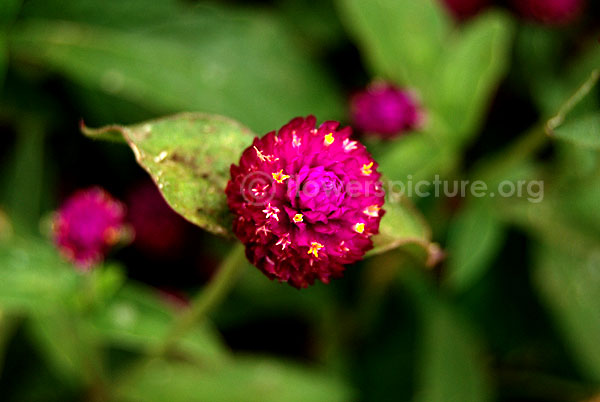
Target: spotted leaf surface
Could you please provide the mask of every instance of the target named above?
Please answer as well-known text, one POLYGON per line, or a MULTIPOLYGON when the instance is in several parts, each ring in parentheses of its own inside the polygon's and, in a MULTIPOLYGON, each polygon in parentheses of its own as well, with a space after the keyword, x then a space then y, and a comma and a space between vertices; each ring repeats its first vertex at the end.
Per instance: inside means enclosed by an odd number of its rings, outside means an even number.
POLYGON ((137 162, 148 172, 170 206, 189 221, 215 234, 229 236, 231 229, 231 224, 225 196, 225 189, 229 174, 229 169, 232 162, 238 160, 242 152, 252 141, 253 135, 248 129, 236 122, 221 116, 196 113, 183 113, 130 126, 113 125, 91 130, 83 125, 82 131, 91 138, 114 139, 123 139, 133 151, 137 162))

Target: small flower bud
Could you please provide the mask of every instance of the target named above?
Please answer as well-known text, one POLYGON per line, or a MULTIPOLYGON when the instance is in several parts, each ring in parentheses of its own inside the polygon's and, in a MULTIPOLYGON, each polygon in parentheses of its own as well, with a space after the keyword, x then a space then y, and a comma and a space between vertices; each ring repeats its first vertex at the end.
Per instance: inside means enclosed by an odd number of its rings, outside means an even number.
POLYGON ((61 253, 68 259, 82 269, 89 269, 95 264, 103 260, 106 254, 121 238, 125 213, 125 207, 104 190, 97 187, 88 189, 79 191, 66 200, 57 212, 52 225, 54 241, 61 253))
POLYGON ((408 91, 400 89, 390 84, 384 83, 374 83, 365 90, 354 95, 351 100, 351 107, 352 119, 356 127, 363 132, 376 134, 385 138, 392 138, 405 132, 416 129, 422 121, 420 108, 413 94, 408 91))

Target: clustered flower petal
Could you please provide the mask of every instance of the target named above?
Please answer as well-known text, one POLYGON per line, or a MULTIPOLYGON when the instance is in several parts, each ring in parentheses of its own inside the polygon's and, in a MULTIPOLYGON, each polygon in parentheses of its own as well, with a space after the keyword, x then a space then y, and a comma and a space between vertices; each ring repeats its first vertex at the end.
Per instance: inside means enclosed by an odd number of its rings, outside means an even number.
POLYGON ((353 123, 360 131, 377 134, 386 138, 391 138, 404 132, 416 129, 420 124, 422 119, 420 108, 413 94, 406 90, 402 90, 391 84, 378 82, 371 85, 365 90, 354 95, 351 100, 351 110, 353 123))
POLYGON ((446 7, 457 19, 462 20, 473 16, 477 14, 484 8, 489 4, 489 0, 442 0, 446 7))
POLYGON ((239 165, 231 165, 231 177, 226 190, 229 206, 234 215, 233 229, 236 235, 245 245, 247 258, 270 278, 288 283, 297 288, 307 287, 317 279, 328 284, 330 279, 342 276, 345 265, 361 259, 372 246, 371 236, 377 233, 383 212, 384 195, 377 166, 363 145, 351 139, 350 127, 339 128, 339 123, 330 120, 317 127, 315 116, 304 118, 295 118, 277 132, 273 131, 260 138, 255 138, 253 144, 243 152, 239 165))
POLYGON ((55 243, 63 255, 82 269, 87 269, 102 260, 111 247, 119 241, 122 232, 125 213, 125 208, 121 203, 113 198, 103 189, 95 187, 85 190, 80 190, 66 200, 57 213, 53 223, 53 235, 55 243))
POLYGON ((586 4, 586 0, 512 0, 515 6, 524 17, 550 25, 563 25, 574 21, 580 16, 586 4))

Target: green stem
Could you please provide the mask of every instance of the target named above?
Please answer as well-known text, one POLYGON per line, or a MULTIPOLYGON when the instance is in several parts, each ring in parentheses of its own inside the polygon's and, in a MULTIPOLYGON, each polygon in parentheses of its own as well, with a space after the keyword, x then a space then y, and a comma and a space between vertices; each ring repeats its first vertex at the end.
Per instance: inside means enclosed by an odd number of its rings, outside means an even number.
POLYGON ((233 287, 236 281, 246 264, 244 261, 245 257, 243 244, 239 243, 233 247, 230 253, 223 261, 219 267, 213 278, 205 288, 193 299, 190 307, 177 318, 167 335, 150 356, 157 357, 162 357, 170 351, 185 334, 189 330, 206 316, 208 312, 212 310, 222 302, 233 287))
POLYGON ((548 135, 552 135, 553 130, 562 124, 567 114, 569 114, 575 107, 578 104, 591 92, 600 78, 600 69, 594 69, 591 73, 589 78, 581 86, 561 107, 556 115, 547 122, 546 129, 548 135))
POLYGON ((177 317, 164 339, 141 360, 136 362, 113 385, 113 393, 118 394, 120 388, 133 382, 153 362, 168 355, 182 337, 207 315, 211 311, 223 301, 232 288, 246 265, 243 245, 239 243, 232 248, 229 254, 222 262, 210 282, 196 296, 187 310, 177 317))

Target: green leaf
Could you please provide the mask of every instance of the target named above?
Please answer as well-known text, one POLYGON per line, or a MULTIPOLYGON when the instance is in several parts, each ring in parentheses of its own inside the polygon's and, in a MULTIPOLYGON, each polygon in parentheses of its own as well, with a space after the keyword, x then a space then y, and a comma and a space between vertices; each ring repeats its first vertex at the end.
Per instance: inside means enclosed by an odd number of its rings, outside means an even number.
POLYGON ((337 4, 346 27, 351 32, 372 68, 375 75, 394 80, 400 84, 413 86, 424 92, 431 84, 432 74, 449 36, 449 21, 437 1, 407 0, 338 0, 337 4))
POLYGON ((424 333, 421 339, 421 356, 419 366, 420 379, 415 401, 420 402, 434 401, 439 402, 482 402, 491 400, 486 370, 477 340, 464 323, 446 307, 439 306, 430 311, 425 320, 424 333))
POLYGON ((19 314, 54 314, 58 311, 80 312, 111 297, 122 284, 124 280, 121 266, 115 265, 97 265, 92 272, 84 273, 61 257, 57 249, 49 243, 38 239, 26 239, 14 237, 5 242, 0 242, 0 275, 2 282, 0 289, 0 309, 19 314))
POLYGON ((6 25, 12 22, 16 16, 21 6, 22 0, 3 0, 2 7, 0 10, 0 28, 2 28, 6 25))
POLYGON ((0 244, 8 240, 12 237, 13 233, 13 228, 11 222, 8 217, 2 209, 0 209, 0 244))
POLYGON ((486 13, 467 24, 460 34, 447 47, 438 75, 435 101, 432 106, 444 118, 454 131, 452 138, 462 144, 473 135, 483 120, 484 114, 488 108, 493 94, 507 70, 510 62, 511 41, 513 28, 510 19, 502 13, 486 13))
MULTIPOLYGON (((564 185, 557 188, 554 193, 547 195, 554 202, 555 208, 563 213, 567 218, 572 227, 576 224, 595 232, 600 235, 600 209, 597 207, 600 203, 600 175, 598 175, 596 170, 591 170, 589 176, 582 179, 568 178, 564 185)), ((594 161, 593 169, 598 169, 598 162, 594 161)))
POLYGON ((434 177, 435 173, 444 176, 456 163, 457 156, 447 147, 445 147, 431 135, 427 133, 417 133, 405 136, 393 142, 386 145, 386 151, 377 157, 381 172, 391 179, 399 181, 407 185, 411 180, 415 183, 421 180, 428 180, 434 177))
POLYGON ((9 57, 9 51, 8 46, 7 33, 9 26, 13 21, 21 5, 21 0, 3 0, 0 10, 0 90, 2 89, 4 82, 5 74, 8 67, 9 57))
POLYGON ((7 212, 14 223, 14 230, 21 234, 39 234, 39 223, 41 216, 41 208, 44 186, 44 164, 44 146, 46 135, 45 122, 40 117, 33 115, 25 115, 20 117, 17 126, 17 139, 14 149, 11 154, 10 173, 6 179, 5 186, 11 190, 6 194, 7 212))
POLYGON ((82 336, 81 321, 76 320, 80 317, 75 317, 66 310, 57 310, 52 312, 40 314, 36 313, 32 314, 28 323, 27 329, 41 355, 43 356, 54 373, 60 376, 62 380, 75 387, 79 384, 92 382, 92 375, 91 368, 96 373, 99 369, 101 360, 97 349, 90 339, 82 336))
POLYGON ((83 277, 76 271, 72 265, 63 261, 53 247, 41 241, 14 240, 0 244, 0 278, 2 278, 0 289, 0 307, 10 312, 25 313, 32 311, 42 312, 52 310, 57 306, 63 306, 73 302, 74 295, 81 284, 83 277))
POLYGON ((14 60, 34 63, 60 73, 83 86, 134 102, 159 114, 172 113, 182 110, 200 110, 234 117, 261 133, 273 130, 293 117, 312 113, 324 118, 338 118, 343 115, 344 102, 328 74, 297 47, 288 27, 267 13, 224 6, 190 5, 175 1, 139 2, 105 1, 100 11, 95 1, 68 2, 67 1, 28 1, 19 23, 14 26, 8 39, 14 60))
POLYGON ((587 147, 598 150, 600 149, 600 111, 586 115, 567 122, 553 130, 553 134, 556 138, 576 144, 580 146, 587 147))
MULTIPOLYGON (((147 352, 152 350, 161 343, 170 329, 175 316, 174 311, 168 308, 166 300, 160 300, 158 291, 151 291, 140 286, 129 284, 124 287, 104 306, 91 317, 92 336, 98 338, 98 342, 135 350, 142 352, 147 352)), ((202 324, 198 324, 182 337, 177 345, 177 351, 184 356, 191 357, 205 364, 218 362, 228 358, 228 353, 221 343, 220 338, 215 329, 205 320, 202 324)))
POLYGON ((466 207, 454 218, 449 227, 447 251, 448 255, 446 284, 455 290, 462 291, 468 288, 483 275, 485 271, 491 264, 493 259, 501 247, 504 229, 502 224, 495 215, 488 204, 481 202, 475 202, 466 207))
POLYGON ((545 304, 550 310, 560 330, 564 336, 580 365, 594 382, 600 381, 600 322, 598 315, 600 308, 600 243, 596 248, 590 249, 585 253, 574 254, 572 250, 563 249, 553 246, 539 247, 536 254, 537 266, 535 273, 535 282, 545 304))
POLYGON ((379 234, 373 237, 374 249, 367 253, 367 257, 379 254, 402 246, 415 245, 423 252, 428 265, 435 265, 443 255, 437 244, 431 242, 431 232, 425 220, 406 197, 401 197, 398 199, 390 199, 384 204, 385 213, 380 223, 379 234))
POLYGON ((415 395, 413 400, 417 402, 456 402, 484 402, 491 399, 491 394, 488 371, 484 358, 484 350, 479 338, 468 323, 439 294, 422 270, 415 268, 401 270, 399 277, 403 292, 411 299, 412 311, 415 311, 419 322, 417 336, 417 359, 415 369, 415 395))
POLYGON ((8 67, 9 57, 8 45, 5 34, 0 35, 0 90, 3 87, 5 78, 6 71, 8 67))
POLYGON ((492 399, 488 375, 488 368, 485 363, 483 349, 479 339, 468 323, 443 299, 439 297, 439 293, 426 278, 422 270, 408 269, 401 272, 400 278, 403 289, 411 298, 420 322, 417 338, 416 387, 414 401, 419 402, 435 401, 440 402, 484 402, 492 399))
POLYGON ((171 207, 189 221, 213 233, 221 235, 229 235, 231 230, 230 218, 225 195, 225 188, 230 176, 229 171, 231 164, 238 161, 243 150, 252 144, 253 135, 248 129, 229 119, 219 116, 196 113, 184 113, 131 126, 121 126, 115 125, 97 129, 82 128, 84 133, 93 138, 114 138, 121 135, 132 149, 138 162, 150 175, 171 207))
POLYGON ((232 362, 213 369, 200 368, 175 362, 155 361, 150 365, 137 377, 136 381, 117 391, 119 397, 126 400, 178 402, 208 401, 217 402, 240 401, 255 402, 329 401, 331 402, 352 400, 352 393, 346 385, 321 371, 314 370, 294 364, 265 358, 247 357, 238 357, 232 362))
MULTIPOLYGON (((531 80, 532 90, 534 96, 541 110, 543 115, 553 115, 564 104, 565 100, 579 88, 582 82, 586 81, 590 77, 590 73, 597 69, 600 65, 600 50, 595 40, 591 40, 582 45, 583 50, 578 54, 569 56, 566 68, 557 69, 558 71, 552 76, 545 74, 539 76, 531 80)), ((596 108, 599 106, 599 100, 594 97, 586 97, 586 103, 596 108)), ((553 56, 555 59, 562 56, 560 52, 561 47, 559 42, 557 46, 558 52, 553 56)), ((532 74, 536 74, 538 70, 533 70, 532 74)))

